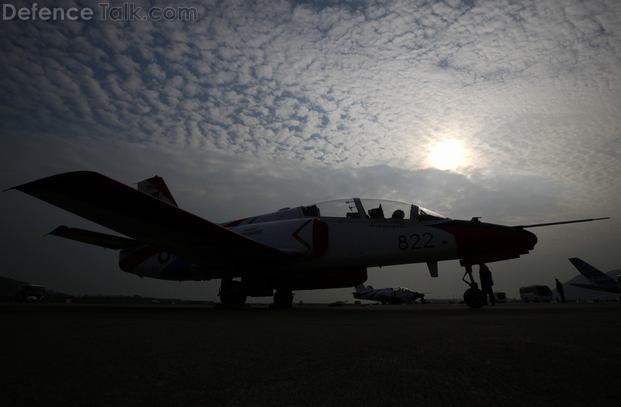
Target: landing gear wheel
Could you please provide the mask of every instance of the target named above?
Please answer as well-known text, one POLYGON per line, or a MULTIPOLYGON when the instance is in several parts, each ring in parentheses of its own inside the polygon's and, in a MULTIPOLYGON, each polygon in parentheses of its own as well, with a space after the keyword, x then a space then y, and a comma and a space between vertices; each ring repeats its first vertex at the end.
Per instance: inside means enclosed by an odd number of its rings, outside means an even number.
POLYGON ((274 300, 273 307, 280 309, 288 309, 292 307, 293 299, 293 294, 291 290, 282 289, 278 289, 275 293, 273 298, 274 300))
POLYGON ((240 281, 228 280, 230 281, 222 280, 219 296, 220 296, 220 301, 223 306, 241 306, 245 304, 247 297, 242 285, 240 281))
POLYGON ((472 308, 477 309, 482 307, 485 303, 485 297, 482 291, 477 288, 468 288, 464 293, 464 300, 467 305, 472 308))

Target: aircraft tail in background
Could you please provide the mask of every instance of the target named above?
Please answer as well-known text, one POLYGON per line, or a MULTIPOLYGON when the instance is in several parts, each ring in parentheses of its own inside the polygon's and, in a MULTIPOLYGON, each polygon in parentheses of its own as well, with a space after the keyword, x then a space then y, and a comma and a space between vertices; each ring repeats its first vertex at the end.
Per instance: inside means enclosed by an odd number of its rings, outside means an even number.
POLYGON ((572 285, 582 288, 593 289, 593 290, 617 293, 621 293, 619 283, 612 278, 591 265, 580 258, 574 257, 576 258, 569 258, 569 260, 583 276, 587 278, 592 284, 569 283, 572 285))

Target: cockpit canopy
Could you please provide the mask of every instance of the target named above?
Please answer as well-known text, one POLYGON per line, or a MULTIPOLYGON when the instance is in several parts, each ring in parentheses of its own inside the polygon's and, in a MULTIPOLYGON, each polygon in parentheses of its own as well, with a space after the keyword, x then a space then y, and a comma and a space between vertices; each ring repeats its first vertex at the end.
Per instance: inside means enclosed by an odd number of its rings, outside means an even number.
POLYGON ((408 203, 398 201, 379 199, 368 199, 352 198, 322 202, 303 208, 306 216, 332 217, 352 219, 371 219, 408 220, 415 219, 418 221, 447 219, 445 217, 431 210, 408 203))
POLYGON ((447 218, 433 211, 408 203, 396 201, 379 199, 368 199, 352 198, 328 201, 306 206, 291 208, 284 208, 279 211, 250 218, 243 219, 225 224, 225 226, 232 226, 299 218, 304 217, 311 217, 378 220, 399 221, 424 221, 443 220, 447 218))

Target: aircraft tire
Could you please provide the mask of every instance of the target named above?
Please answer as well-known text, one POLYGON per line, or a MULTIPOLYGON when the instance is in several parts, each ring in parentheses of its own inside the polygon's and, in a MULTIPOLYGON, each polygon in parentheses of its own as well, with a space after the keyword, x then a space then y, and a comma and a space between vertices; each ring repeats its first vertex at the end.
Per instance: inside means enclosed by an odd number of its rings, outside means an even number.
POLYGON ((485 303, 485 299, 484 295, 482 291, 476 288, 468 288, 464 293, 464 301, 470 308, 477 309, 482 307, 485 303))
POLYGON ((240 306, 245 304, 247 297, 245 292, 240 281, 228 281, 225 285, 224 281, 220 290, 220 301, 223 306, 240 306))
POLYGON ((292 308, 293 298, 293 294, 291 290, 278 289, 275 293, 273 299, 274 300, 273 307, 280 309, 287 309, 292 308))

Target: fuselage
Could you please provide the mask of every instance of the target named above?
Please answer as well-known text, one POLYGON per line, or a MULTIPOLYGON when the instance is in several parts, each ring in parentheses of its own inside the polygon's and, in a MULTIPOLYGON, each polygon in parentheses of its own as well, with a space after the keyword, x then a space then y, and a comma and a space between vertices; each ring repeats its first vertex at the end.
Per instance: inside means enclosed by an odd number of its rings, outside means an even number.
POLYGON ((142 248, 142 253, 136 256, 137 249, 121 252, 120 264, 123 270, 148 277, 176 280, 199 280, 262 275, 276 281, 284 276, 316 274, 328 271, 353 270, 364 270, 366 279, 366 268, 371 267, 416 263, 432 264, 447 260, 460 260, 464 266, 515 258, 532 250, 536 242, 535 235, 523 229, 481 222, 477 219, 469 220, 455 220, 446 218, 413 205, 392 211, 392 216, 384 217, 381 203, 377 208, 365 208, 360 200, 355 197, 344 216, 322 216, 318 206, 289 208, 276 212, 226 223, 221 225, 236 233, 287 254, 287 258, 277 261, 254 262, 243 267, 231 267, 224 263, 195 265, 167 253, 142 248), (382 214, 378 216, 378 207, 382 214))

